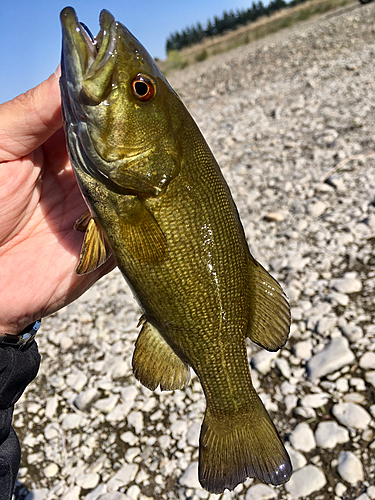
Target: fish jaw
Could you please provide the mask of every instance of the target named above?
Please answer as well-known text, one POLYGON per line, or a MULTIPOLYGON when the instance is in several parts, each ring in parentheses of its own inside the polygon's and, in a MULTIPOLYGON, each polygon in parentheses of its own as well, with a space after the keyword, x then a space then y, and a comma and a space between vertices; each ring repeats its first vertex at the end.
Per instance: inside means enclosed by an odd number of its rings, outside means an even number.
POLYGON ((162 74, 153 59, 133 35, 107 11, 103 10, 100 15, 100 30, 96 38, 91 38, 78 20, 75 10, 68 6, 61 13, 63 41, 62 46, 62 74, 60 81, 64 122, 73 167, 84 171, 114 191, 123 194, 139 194, 145 196, 156 196, 162 192, 176 172, 178 161, 178 153, 175 143, 175 130, 181 126, 178 114, 171 113, 169 103, 173 101, 172 109, 183 105, 162 74), (137 89, 150 88, 150 94, 142 95, 137 94, 137 89), (159 164, 163 165, 164 171, 160 173, 159 164))

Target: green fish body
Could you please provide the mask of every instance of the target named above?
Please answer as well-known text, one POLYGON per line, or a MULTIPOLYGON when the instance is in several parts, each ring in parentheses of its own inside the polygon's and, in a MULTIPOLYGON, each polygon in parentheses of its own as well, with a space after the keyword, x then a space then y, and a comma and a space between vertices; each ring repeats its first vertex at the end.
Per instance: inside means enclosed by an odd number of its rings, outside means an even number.
POLYGON ((93 40, 79 22, 73 9, 68 7, 61 12, 63 35, 61 90, 64 120, 68 149, 77 180, 90 210, 77 223, 77 228, 86 231, 77 273, 88 273, 102 264, 111 252, 142 308, 141 331, 136 343, 133 358, 133 370, 137 379, 148 388, 170 390, 183 388, 189 381, 190 367, 194 369, 202 385, 207 403, 200 439, 199 479, 203 487, 215 494, 233 488, 248 477, 255 477, 266 483, 277 485, 286 482, 291 474, 290 460, 273 424, 252 385, 246 349, 246 337, 272 352, 279 349, 286 343, 290 322, 289 306, 280 286, 250 254, 242 226, 228 187, 210 150, 193 119, 145 49, 121 23, 116 22, 108 11, 102 11, 100 18, 101 31, 93 40))

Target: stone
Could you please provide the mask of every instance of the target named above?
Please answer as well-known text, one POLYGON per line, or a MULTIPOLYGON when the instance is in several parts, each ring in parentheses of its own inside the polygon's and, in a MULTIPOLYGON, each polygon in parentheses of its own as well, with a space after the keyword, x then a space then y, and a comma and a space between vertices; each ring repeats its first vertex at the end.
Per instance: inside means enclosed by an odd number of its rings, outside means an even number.
POLYGON ((123 465, 119 471, 109 480, 107 484, 107 488, 108 492, 115 491, 119 489, 120 487, 125 486, 134 480, 136 476, 139 469, 139 466, 136 464, 130 463, 132 464, 127 464, 123 465))
POLYGON ((97 487, 99 483, 100 479, 100 478, 99 474, 95 473, 84 473, 86 474, 81 474, 77 476, 76 480, 76 484, 80 486, 81 488, 86 489, 92 489, 97 487))
POLYGON ((338 425, 335 421, 329 421, 327 422, 320 422, 315 432, 315 437, 317 446, 326 449, 333 449, 338 444, 346 443, 350 440, 349 433, 347 429, 338 425))
POLYGON ((307 340, 305 341, 301 341, 296 343, 293 349, 295 356, 296 356, 300 359, 309 359, 312 355, 312 344, 311 340, 307 340))
POLYGON ((258 371, 264 375, 268 373, 271 369, 271 365, 273 361, 277 356, 277 352, 270 352, 265 350, 261 350, 253 356, 251 362, 252 362, 252 366, 258 371))
POLYGON ((295 429, 291 432, 290 437, 290 441, 294 449, 306 452, 313 450, 316 446, 314 434, 308 424, 303 422, 297 425, 295 429))
POLYGON ((353 485, 358 483, 359 481, 363 481, 364 477, 363 468, 361 463, 359 459, 352 452, 348 451, 344 451, 339 454, 338 461, 338 472, 342 479, 349 483, 353 485))
POLYGON ((246 494, 245 500, 270 500, 278 497, 277 492, 274 488, 273 488, 264 484, 257 484, 255 485, 250 487, 246 494))
POLYGON ((39 488, 32 491, 31 491, 25 496, 24 500, 46 500, 49 493, 49 490, 46 488, 39 488))
POLYGON ((46 467, 45 467, 43 471, 45 476, 46 477, 50 478, 56 476, 59 471, 59 466, 55 463, 51 463, 46 467))
POLYGON ((307 460, 303 454, 297 451, 288 443, 286 443, 285 446, 291 460, 293 471, 295 471, 303 467, 307 464, 307 460))
POLYGON ((374 387, 375 387, 375 370, 371 371, 369 371, 365 373, 365 380, 374 387))
POLYGON ((191 426, 190 427, 187 434, 187 441, 188 445, 198 448, 199 446, 199 440, 201 424, 200 421, 195 420, 191 426))
POLYGON ((61 500, 79 500, 80 492, 81 492, 81 488, 77 485, 70 488, 69 489, 62 497, 61 500))
POLYGON ((331 340, 325 347, 324 349, 313 356, 307 363, 307 367, 308 377, 313 380, 323 377, 338 370, 344 366, 351 363, 356 359, 349 347, 348 340, 345 338, 340 336, 331 340))
POLYGON ((291 494, 294 499, 303 498, 323 488, 327 482, 324 473, 317 467, 313 465, 308 465, 302 468, 301 468, 294 472, 289 482, 288 481, 285 485, 286 490, 291 494))
POLYGON ((74 401, 74 404, 77 408, 78 409, 82 411, 87 411, 98 397, 99 395, 99 391, 95 388, 90 388, 86 390, 81 392, 80 392, 77 396, 74 401))
POLYGON ((307 213, 311 216, 317 218, 321 216, 325 211, 327 207, 325 203, 321 201, 316 201, 309 204, 307 209, 307 213))
POLYGON ((361 406, 357 404, 353 403, 339 403, 334 405, 332 409, 332 413, 341 424, 347 427, 363 430, 367 428, 371 420, 371 417, 367 411, 361 406))
POLYGON ((100 496, 98 500, 131 500, 131 498, 127 495, 121 492, 117 491, 111 491, 100 496))
POLYGON ((353 293, 358 292, 362 290, 362 285, 361 281, 355 278, 337 278, 339 279, 335 279, 331 280, 330 286, 334 289, 340 293, 353 293))
POLYGON ((138 435, 142 432, 144 424, 143 421, 143 416, 142 412, 138 411, 136 412, 131 412, 127 417, 129 425, 133 427, 135 431, 136 434, 138 435))
POLYGON ((119 397, 118 395, 112 395, 107 398, 103 398, 98 400, 94 403, 94 407, 100 411, 107 414, 114 410, 118 401, 119 397))
POLYGON ((364 369, 367 370, 375 369, 375 352, 372 352, 368 351, 370 352, 365 352, 361 357, 359 361, 359 366, 364 369))
POLYGON ((192 462, 185 471, 179 479, 179 484, 188 488, 193 488, 193 489, 197 488, 201 489, 201 486, 198 480, 198 462, 192 462))
POLYGON ((45 415, 48 419, 52 419, 52 416, 53 418, 55 414, 58 406, 58 400, 57 396, 51 396, 53 397, 48 398, 46 404, 45 411, 45 415))
POLYGON ((76 429, 80 427, 81 419, 82 421, 81 415, 75 413, 73 414, 68 414, 63 420, 61 426, 63 430, 69 430, 76 429))
POLYGON ((305 396, 301 398, 301 404, 303 407, 316 408, 320 408, 325 405, 326 405, 330 398, 330 395, 326 393, 317 393, 315 394, 310 394, 305 396))
POLYGON ((107 494, 107 488, 105 484, 101 483, 93 490, 84 497, 84 500, 97 500, 102 497, 106 492, 107 494))

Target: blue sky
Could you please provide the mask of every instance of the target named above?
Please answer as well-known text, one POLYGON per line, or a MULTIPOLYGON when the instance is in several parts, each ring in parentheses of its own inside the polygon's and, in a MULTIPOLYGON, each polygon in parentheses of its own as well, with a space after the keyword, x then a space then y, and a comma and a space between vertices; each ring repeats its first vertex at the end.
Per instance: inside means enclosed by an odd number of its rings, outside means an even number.
MULTIPOLYGON (((60 62, 61 34, 59 16, 60 11, 69 4, 69 0, 0 0, 0 103, 8 100, 36 85, 51 74, 60 62)), ((249 7, 253 0, 137 0, 74 0, 70 4, 76 11, 80 20, 86 24, 95 36, 99 30, 98 20, 101 9, 106 8, 136 36, 147 49, 153 57, 165 58, 165 42, 168 35, 172 32, 193 24, 199 21, 204 23, 215 15, 221 15, 224 10, 249 7)))

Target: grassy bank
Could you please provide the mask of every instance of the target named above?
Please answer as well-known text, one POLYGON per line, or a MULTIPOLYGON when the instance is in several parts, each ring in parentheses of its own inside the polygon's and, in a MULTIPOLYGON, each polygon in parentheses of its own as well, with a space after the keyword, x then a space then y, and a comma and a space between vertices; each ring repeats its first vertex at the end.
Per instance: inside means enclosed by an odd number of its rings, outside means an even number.
POLYGON ((166 60, 158 61, 158 65, 165 74, 177 69, 181 69, 196 62, 198 62, 216 54, 222 53, 242 45, 244 45, 302 21, 306 20, 317 14, 321 14, 352 3, 357 0, 311 0, 303 4, 277 12, 271 16, 264 16, 257 21, 220 36, 212 37, 205 40, 201 43, 179 51, 171 51, 166 60))

